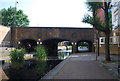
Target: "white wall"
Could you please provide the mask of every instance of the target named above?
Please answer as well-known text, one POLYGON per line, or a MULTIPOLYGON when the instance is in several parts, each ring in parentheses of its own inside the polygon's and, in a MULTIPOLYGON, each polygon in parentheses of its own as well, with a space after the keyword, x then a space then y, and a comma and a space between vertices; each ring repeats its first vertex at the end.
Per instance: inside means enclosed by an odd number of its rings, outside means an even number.
POLYGON ((8 44, 9 41, 10 43, 11 31, 10 33, 10 29, 11 28, 7 27, 0 25, 0 46, 4 40, 4 44, 8 44))

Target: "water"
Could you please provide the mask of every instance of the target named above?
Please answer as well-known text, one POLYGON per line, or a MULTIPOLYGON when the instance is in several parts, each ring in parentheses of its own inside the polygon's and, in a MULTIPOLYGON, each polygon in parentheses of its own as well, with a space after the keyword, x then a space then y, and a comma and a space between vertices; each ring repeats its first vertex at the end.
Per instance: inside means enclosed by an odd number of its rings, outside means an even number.
POLYGON ((2 67, 2 61, 0 59, 0 70, 2 67))
POLYGON ((82 49, 78 49, 78 51, 83 52, 89 51, 89 49, 87 48, 80 48, 82 49))
POLYGON ((59 50, 58 53, 58 58, 63 60, 64 59, 65 59, 71 54, 72 50, 59 50))
MULTIPOLYGON (((72 52, 72 50, 59 50, 58 53, 58 58, 61 59, 66 59, 72 52)), ((81 48, 77 50, 80 52, 85 52, 89 50, 88 48, 81 48)))
POLYGON ((42 77, 52 69, 63 60, 54 60, 42 61, 42 62, 31 59, 30 60, 26 60, 23 66, 24 67, 22 67, 18 69, 11 67, 8 68, 4 70, 7 76, 10 78, 9 81, 37 81, 41 79, 41 77, 42 77))
POLYGON ((37 81, 39 80, 47 73, 57 65, 63 60, 65 59, 71 54, 72 50, 62 50, 58 51, 58 56, 59 60, 50 60, 44 61, 42 62, 31 59, 24 61, 26 62, 22 65, 24 66, 19 69, 16 69, 12 67, 11 66, 4 70, 7 76, 10 78, 9 81, 28 81, 26 80, 33 81, 37 81))

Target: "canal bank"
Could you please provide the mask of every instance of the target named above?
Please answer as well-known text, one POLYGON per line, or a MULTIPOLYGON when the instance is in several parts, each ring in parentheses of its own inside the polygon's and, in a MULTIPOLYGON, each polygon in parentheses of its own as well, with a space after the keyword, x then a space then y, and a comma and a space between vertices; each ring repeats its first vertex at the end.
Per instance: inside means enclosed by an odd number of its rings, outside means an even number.
MULTIPOLYGON (((117 79, 117 77, 111 72, 104 68, 100 62, 98 62, 104 60, 104 56, 102 53, 98 58, 99 61, 95 61, 96 59, 95 57, 97 56, 93 53, 79 53, 77 54, 73 54, 71 55, 65 60, 58 65, 52 70, 43 77, 42 79, 107 79, 107 81, 115 81, 112 79, 117 79)), ((114 57, 115 56, 111 57, 113 59, 114 57)))

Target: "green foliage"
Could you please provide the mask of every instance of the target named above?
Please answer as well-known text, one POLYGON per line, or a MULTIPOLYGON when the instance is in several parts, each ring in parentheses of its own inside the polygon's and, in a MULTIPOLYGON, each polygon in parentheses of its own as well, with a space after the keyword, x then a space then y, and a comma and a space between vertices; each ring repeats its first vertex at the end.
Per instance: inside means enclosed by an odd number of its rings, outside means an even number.
POLYGON ((93 25, 94 24, 93 19, 93 17, 87 14, 86 14, 82 20, 82 22, 87 23, 91 25, 93 25))
POLYGON ((18 10, 17 12, 15 7, 8 7, 10 8, 6 9, 5 8, 0 11, 1 13, 1 18, 0 19, 2 19, 2 25, 12 27, 25 27, 29 25, 28 15, 27 17, 26 13, 25 15, 22 10, 18 10))
POLYGON ((46 60, 47 60, 47 51, 45 47, 41 46, 39 47, 37 47, 36 50, 36 56, 37 60, 43 60, 41 61, 46 60))
POLYGON ((12 51, 11 51, 10 55, 12 64, 14 65, 12 66, 16 66, 16 67, 21 65, 24 61, 24 54, 26 53, 25 49, 16 49, 12 51))
MULTIPOLYGON (((87 14, 86 14, 82 20, 82 22, 87 23, 94 26, 94 22, 93 18, 94 19, 93 17, 87 14)), ((104 25, 104 23, 102 23, 99 17, 96 17, 95 21, 96 19, 96 23, 95 24, 96 24, 95 28, 98 30, 99 30, 103 31, 104 25)))
POLYGON ((106 2, 108 1, 102 2, 102 4, 98 2, 89 2, 89 1, 85 4, 87 4, 89 11, 93 12, 92 13, 92 16, 88 15, 84 17, 82 21, 89 24, 93 25, 94 28, 98 30, 98 32, 103 32, 104 33, 106 38, 105 41, 105 48, 106 60, 109 61, 110 61, 110 51, 109 44, 110 34, 112 30, 112 22, 111 7, 111 2, 106 2), (98 18, 97 14, 99 9, 102 9, 104 12, 105 13, 101 15, 104 15, 104 21, 101 21, 100 18, 98 18))
POLYGON ((89 2, 89 0, 86 2, 86 3, 88 10, 88 11, 95 12, 100 8, 102 7, 102 2, 89 2))
POLYGON ((77 45, 82 46, 88 46, 89 45, 88 42, 81 42, 77 45))
POLYGON ((119 62, 117 60, 113 60, 109 61, 104 60, 99 62, 106 63, 112 63, 119 62))
POLYGON ((87 1, 89 2, 86 2, 86 4, 89 12, 90 10, 92 12, 92 16, 88 14, 86 14, 82 20, 82 22, 87 23, 93 25, 93 27, 94 27, 98 30, 99 30, 104 27, 103 26, 103 25, 101 21, 100 22, 100 18, 97 17, 97 10, 101 8, 102 7, 102 3, 100 2, 91 2, 87 1))
MULTIPOLYGON (((107 32, 108 32, 106 29, 112 30, 112 14, 110 9, 108 8, 107 12, 108 10, 108 18, 109 18, 108 22, 109 26, 104 25, 106 24, 106 22, 102 22, 98 16, 97 15, 99 9, 103 9, 104 12, 106 8, 103 7, 103 3, 99 2, 86 2, 88 10, 89 12, 90 10, 92 12, 92 16, 91 16, 87 14, 86 14, 82 20, 82 22, 90 24, 94 26, 94 28, 98 30, 98 31, 107 32)), ((109 2, 107 6, 110 6, 110 4, 109 2)), ((106 13, 102 14, 105 15, 105 14, 106 13)))

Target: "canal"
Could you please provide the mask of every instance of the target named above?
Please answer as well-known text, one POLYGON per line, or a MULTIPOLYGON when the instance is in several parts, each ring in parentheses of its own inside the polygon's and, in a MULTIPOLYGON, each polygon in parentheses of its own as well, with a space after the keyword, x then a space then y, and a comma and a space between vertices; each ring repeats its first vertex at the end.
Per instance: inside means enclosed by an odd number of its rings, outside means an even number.
POLYGON ((9 78, 9 80, 7 81, 37 81, 39 80, 46 74, 51 70, 62 61, 68 57, 71 53, 71 50, 65 50, 67 51, 63 50, 64 51, 60 50, 62 51, 58 51, 58 59, 49 59, 46 61, 38 61, 32 58, 27 60, 26 59, 23 65, 24 66, 18 69, 19 68, 13 68, 12 65, 10 65, 5 68, 4 67, 4 71, 9 78))
MULTIPOLYGON (((41 62, 36 60, 32 58, 24 61, 26 62, 22 65, 24 66, 19 69, 12 68, 12 65, 8 66, 4 69, 4 71, 9 78, 9 80, 7 81, 27 81, 25 80, 33 81, 37 81, 39 80, 46 74, 51 70, 57 65, 72 54, 72 50, 71 49, 65 50, 67 49, 61 49, 63 50, 58 50, 58 59, 49 59, 46 61, 41 61, 41 62)), ((85 51, 88 49, 78 49, 81 51, 85 51)))

